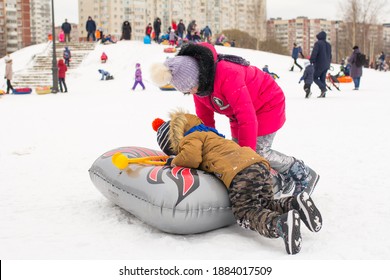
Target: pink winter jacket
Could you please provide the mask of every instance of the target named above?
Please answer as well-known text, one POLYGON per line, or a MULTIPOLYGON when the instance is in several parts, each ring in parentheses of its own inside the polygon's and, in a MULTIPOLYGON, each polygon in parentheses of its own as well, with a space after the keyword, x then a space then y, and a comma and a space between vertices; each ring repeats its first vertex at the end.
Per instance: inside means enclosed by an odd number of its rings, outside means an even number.
MULTIPOLYGON (((226 115, 230 120, 231 131, 232 137, 238 139, 239 146, 247 146, 256 151, 256 144, 257 136, 262 136, 273 133, 280 129, 285 122, 285 98, 284 93, 272 77, 254 66, 245 66, 222 60, 217 64, 214 82, 214 88, 213 93, 205 97, 194 95, 196 113, 206 126, 215 127, 214 112, 226 115)), ((208 47, 213 51, 215 61, 217 57, 216 49, 211 45, 206 43, 201 44, 208 47)))

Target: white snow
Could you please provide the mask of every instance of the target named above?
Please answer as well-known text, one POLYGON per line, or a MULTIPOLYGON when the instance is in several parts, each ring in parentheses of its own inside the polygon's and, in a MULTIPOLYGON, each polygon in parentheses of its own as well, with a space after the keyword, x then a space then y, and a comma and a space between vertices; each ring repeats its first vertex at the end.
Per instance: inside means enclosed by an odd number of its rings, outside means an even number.
MULTIPOLYGON (((319 88, 313 83, 313 97, 304 99, 303 83, 297 84, 302 73, 288 71, 292 61, 291 57, 244 49, 217 47, 218 52, 241 55, 260 68, 266 64, 281 77, 278 82, 286 94, 287 122, 277 135, 273 146, 276 150, 303 160, 322 176, 312 197, 323 215, 324 225, 320 233, 313 233, 302 226, 302 251, 294 256, 287 256, 282 239, 266 239, 253 232, 244 230, 236 225, 202 234, 183 236, 163 233, 149 226, 107 200, 94 186, 89 178, 88 169, 99 156, 109 150, 124 146, 137 146, 158 149, 155 133, 150 124, 157 117, 167 119, 169 110, 180 107, 194 113, 192 97, 176 92, 163 92, 150 82, 149 71, 151 63, 162 62, 168 56, 160 45, 145 45, 141 42, 130 41, 109 45, 99 45, 85 60, 80 67, 67 75, 68 93, 41 95, 4 95, 0 97, 0 259, 19 260, 39 259, 56 260, 123 260, 173 259, 190 260, 224 259, 253 260, 374 260, 390 258, 390 185, 388 177, 390 132, 388 123, 390 116, 389 73, 364 69, 360 91, 352 91, 353 84, 342 84, 340 92, 332 90, 325 99, 318 99, 319 88), (136 62, 141 63, 146 90, 142 91, 140 86, 132 92, 136 62), (109 71, 116 77, 111 81, 100 81, 99 67, 109 71), (108 56, 107 64, 100 64, 100 55, 104 50, 108 56)), ((46 46, 40 45, 13 53, 14 69, 22 69, 34 53, 46 46)), ((228 118, 218 115, 217 126, 221 133, 230 136, 228 118)), ((4 59, 0 63, 0 76, 4 74, 4 59)))

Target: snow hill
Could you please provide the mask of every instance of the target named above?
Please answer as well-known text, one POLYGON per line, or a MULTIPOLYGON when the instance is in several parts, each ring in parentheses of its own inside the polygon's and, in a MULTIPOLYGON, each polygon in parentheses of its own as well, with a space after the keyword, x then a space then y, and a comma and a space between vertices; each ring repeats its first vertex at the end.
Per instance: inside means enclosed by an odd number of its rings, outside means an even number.
MULTIPOLYGON (((105 199, 90 181, 88 170, 95 159, 108 150, 123 146, 137 146, 159 149, 150 123, 157 117, 166 119, 169 110, 180 107, 194 113, 192 98, 175 91, 163 92, 149 81, 150 65, 174 54, 165 54, 161 45, 145 45, 141 42, 129 41, 110 45, 97 45, 80 66, 67 74, 68 93, 41 95, 8 95, 0 97, 0 225, 0 259, 183 259, 198 259, 347 260, 373 260, 390 258, 389 219, 390 184, 388 178, 390 132, 388 122, 390 118, 389 74, 365 69, 360 92, 352 91, 353 84, 342 84, 340 92, 330 91, 325 99, 318 99, 319 89, 313 84, 313 98, 304 99, 303 84, 297 84, 302 73, 288 71, 292 61, 291 57, 244 49, 217 47, 218 52, 240 55, 261 68, 266 64, 281 77, 278 82, 285 92, 287 105, 287 122, 277 134, 273 148, 282 152, 302 159, 320 174, 321 178, 313 196, 324 218, 324 227, 317 235, 302 227, 302 251, 294 257, 286 255, 282 240, 266 239, 253 232, 233 226, 202 234, 183 236, 163 233, 147 225, 105 199), (136 62, 141 63, 146 90, 131 91, 136 62), (107 69, 116 78, 111 81, 100 81, 99 68, 107 69), (100 56, 104 50, 108 56, 108 63, 100 64, 100 56)), ((39 45, 13 53, 14 69, 22 69, 34 53, 39 51, 39 45)), ((228 120, 220 115, 217 120, 217 127, 225 136, 230 136, 228 120)), ((0 75, 4 75, 4 60, 0 59, 0 75)))

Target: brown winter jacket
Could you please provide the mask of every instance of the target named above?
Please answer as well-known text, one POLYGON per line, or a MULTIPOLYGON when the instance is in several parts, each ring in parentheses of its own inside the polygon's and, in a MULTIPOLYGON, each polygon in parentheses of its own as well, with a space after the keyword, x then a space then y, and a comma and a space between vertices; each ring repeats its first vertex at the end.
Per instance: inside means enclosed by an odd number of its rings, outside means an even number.
POLYGON ((223 181, 228 189, 233 178, 241 171, 247 167, 257 162, 262 163, 269 168, 269 164, 267 160, 262 157, 248 147, 241 147, 233 141, 224 138, 211 131, 208 132, 198 131, 193 132, 184 137, 184 133, 193 127, 203 123, 197 116, 191 114, 187 114, 183 112, 173 112, 170 116, 171 120, 170 125, 170 130, 169 138, 171 142, 171 147, 176 155, 171 164, 178 166, 200 169, 213 174, 223 181))

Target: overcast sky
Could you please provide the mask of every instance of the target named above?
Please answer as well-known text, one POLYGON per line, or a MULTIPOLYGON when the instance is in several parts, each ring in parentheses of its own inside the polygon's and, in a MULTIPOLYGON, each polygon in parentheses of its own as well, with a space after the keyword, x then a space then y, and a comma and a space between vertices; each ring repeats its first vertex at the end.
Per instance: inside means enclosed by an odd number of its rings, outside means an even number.
MULTIPOLYGON (((305 16, 311 18, 325 18, 329 20, 333 20, 342 19, 343 15, 340 5, 341 0, 329 0, 325 1, 321 0, 293 0, 289 1, 283 0, 267 0, 267 18, 275 17, 279 17, 286 19, 294 18, 298 16, 305 16)), ((56 25, 60 25, 66 17, 69 22, 78 23, 78 0, 54 0, 55 10, 55 17, 56 25)), ((387 7, 387 12, 383 12, 383 21, 390 23, 390 12, 389 8, 390 4, 390 0, 385 0, 388 2, 387 7)))

